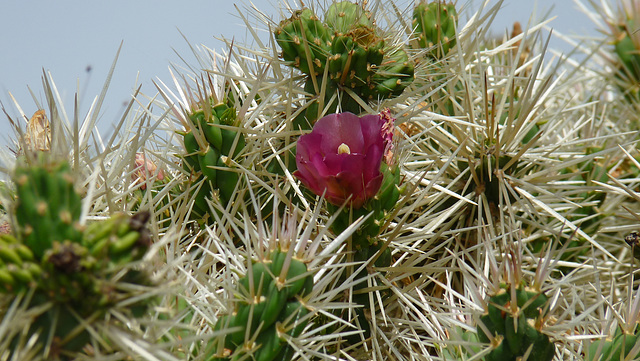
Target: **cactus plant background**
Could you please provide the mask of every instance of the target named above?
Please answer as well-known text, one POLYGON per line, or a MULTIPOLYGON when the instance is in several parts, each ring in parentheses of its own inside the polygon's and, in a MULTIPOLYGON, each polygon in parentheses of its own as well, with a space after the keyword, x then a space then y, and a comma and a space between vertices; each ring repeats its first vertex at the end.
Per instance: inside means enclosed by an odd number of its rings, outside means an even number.
POLYGON ((87 106, 79 92, 69 107, 50 73, 43 72, 42 101, 35 96, 35 106, 14 97, 3 109, 14 134, 2 154, 0 204, 0 360, 534 360, 633 359, 640 353, 637 275, 640 211, 640 157, 638 149, 637 43, 633 29, 640 19, 636 1, 575 3, 604 31, 599 37, 579 40, 550 32, 547 18, 512 23, 497 36, 489 29, 502 14, 502 2, 466 3, 423 0, 409 4, 374 1, 338 1, 284 4, 272 14, 255 7, 239 9, 237 15, 251 33, 247 41, 223 36, 217 48, 191 43, 167 73, 135 89, 110 133, 99 129, 121 46, 95 99, 87 106), (562 54, 551 41, 565 41, 572 49, 562 54), (346 121, 370 122, 376 126, 354 126, 346 121), (326 131, 329 123, 349 134, 326 131))

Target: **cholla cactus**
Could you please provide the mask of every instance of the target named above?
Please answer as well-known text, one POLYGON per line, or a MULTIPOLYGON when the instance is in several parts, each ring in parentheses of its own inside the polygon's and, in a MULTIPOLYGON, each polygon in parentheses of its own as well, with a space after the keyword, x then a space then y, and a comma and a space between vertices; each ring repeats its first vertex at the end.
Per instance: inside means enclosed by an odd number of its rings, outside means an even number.
POLYGON ((313 276, 309 273, 303 260, 295 259, 292 247, 289 251, 278 249, 274 250, 263 259, 249 265, 246 275, 239 280, 240 292, 243 296, 233 314, 220 317, 214 327, 214 331, 221 331, 232 328, 238 329, 230 334, 222 336, 216 352, 219 358, 224 357, 226 349, 231 352, 231 358, 239 358, 251 354, 256 360, 282 360, 291 358, 294 350, 286 344, 286 338, 279 334, 284 333, 291 337, 298 337, 308 323, 308 310, 300 301, 313 290, 313 276))
MULTIPOLYGON (((194 215, 204 219, 210 209, 205 200, 214 192, 219 196, 221 204, 226 207, 232 200, 238 184, 239 174, 230 168, 232 160, 237 159, 245 146, 245 136, 240 132, 226 128, 221 128, 220 125, 235 126, 236 110, 223 103, 214 106, 205 103, 204 108, 196 111, 189 116, 191 131, 184 133, 184 145, 186 152, 184 158, 185 166, 193 175, 195 184, 201 184, 195 194, 194 215)), ((213 216, 206 219, 213 220, 213 216)))
POLYGON ((413 81, 414 67, 406 52, 400 47, 393 45, 393 39, 385 39, 375 24, 372 13, 366 10, 365 6, 347 1, 333 2, 325 13, 323 22, 309 9, 297 10, 290 19, 283 20, 275 31, 276 38, 282 50, 283 58, 307 75, 305 90, 319 97, 307 113, 308 122, 312 124, 325 108, 332 109, 339 103, 342 110, 359 114, 362 109, 361 101, 374 101, 398 95, 413 81), (345 91, 348 96, 339 95, 338 100, 332 96, 335 90, 345 91))
MULTIPOLYGON (((97 115, 93 109, 79 125, 68 121, 53 87, 45 85, 48 106, 23 127, 16 123, 17 145, 4 157, 14 179, 2 195, 0 221, 12 220, 11 229, 0 236, 0 359, 265 360, 323 359, 342 360, 600 360, 638 357, 637 316, 632 268, 638 255, 640 208, 636 100, 637 57, 632 49, 635 5, 630 2, 623 20, 616 20, 606 67, 563 57, 549 61, 550 48, 539 41, 548 23, 533 24, 493 41, 487 32, 500 7, 484 2, 475 14, 444 1, 420 1, 404 10, 384 2, 333 1, 326 4, 309 3, 274 20, 257 11, 240 18, 272 35, 271 46, 257 49, 227 40, 223 52, 193 48, 198 65, 172 68, 172 84, 157 83, 159 96, 149 94, 152 104, 124 117, 117 134, 106 144, 94 132, 97 115)), ((135 94, 138 105, 146 95, 135 94)))
POLYGON ((450 49, 456 45, 456 29, 458 17, 456 9, 454 4, 442 2, 440 0, 428 2, 425 0, 421 0, 419 4, 414 8, 412 24, 417 37, 418 48, 427 49, 430 56, 436 59, 446 56, 450 49))
POLYGON ((45 356, 56 359, 66 357, 80 351, 89 340, 90 333, 83 324, 89 318, 101 318, 117 303, 134 295, 119 289, 118 282, 111 279, 116 272, 122 273, 118 278, 125 282, 146 286, 151 284, 148 276, 138 271, 128 270, 126 265, 141 259, 150 245, 151 240, 146 224, 149 218, 148 211, 131 217, 115 215, 107 221, 93 223, 87 228, 80 223, 82 204, 81 196, 75 190, 72 173, 67 163, 50 163, 42 153, 35 164, 20 167, 15 172, 16 194, 17 200, 14 210, 16 219, 15 236, 2 235, 2 247, 0 253, 3 263, 0 269, 2 290, 6 294, 17 294, 32 289, 30 308, 44 307, 44 312, 35 318, 31 330, 36 332, 40 329, 43 333, 39 342, 44 346, 45 356))
MULTIPOLYGON (((129 340, 142 340, 142 332, 134 329, 163 292, 158 292, 149 267, 151 244, 155 238, 153 222, 148 211, 141 211, 132 216, 116 211, 126 209, 131 185, 130 158, 117 154, 130 148, 127 144, 116 152, 102 151, 99 144, 89 150, 88 139, 94 130, 95 120, 93 113, 89 112, 83 122, 72 127, 64 116, 62 105, 56 102, 51 78, 46 80, 45 89, 49 101, 48 108, 52 113, 41 118, 52 120, 44 130, 47 147, 34 147, 30 127, 25 134, 14 121, 16 133, 25 135, 17 141, 18 157, 2 157, 13 184, 3 189, 2 202, 11 221, 10 234, 2 234, 0 314, 6 323, 1 332, 0 357, 8 359, 71 359, 101 355, 126 358, 128 353, 121 342, 123 333, 128 333, 129 340), (125 322, 115 321, 114 314, 129 320, 125 322)), ((117 149, 117 137, 112 137, 111 144, 117 149)))

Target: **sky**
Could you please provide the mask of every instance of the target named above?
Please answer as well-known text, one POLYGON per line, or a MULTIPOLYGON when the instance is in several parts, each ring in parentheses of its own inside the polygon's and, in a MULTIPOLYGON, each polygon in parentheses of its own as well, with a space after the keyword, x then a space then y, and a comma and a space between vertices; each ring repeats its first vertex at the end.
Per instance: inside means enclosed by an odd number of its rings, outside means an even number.
MULTIPOLYGON (((156 93, 152 80, 157 79, 170 81, 169 68, 170 63, 182 64, 181 55, 192 65, 196 63, 188 44, 203 45, 216 50, 224 50, 223 43, 215 38, 222 36, 244 42, 251 37, 238 13, 238 9, 246 14, 250 3, 245 0, 236 2, 225 0, 187 0, 183 1, 149 0, 115 0, 105 1, 83 0, 5 0, 0 2, 0 45, 3 53, 0 57, 0 103, 12 117, 19 114, 9 94, 11 93, 28 117, 38 109, 29 88, 41 104, 45 104, 42 82, 43 70, 51 73, 68 111, 73 109, 74 94, 79 91, 80 113, 85 114, 94 98, 99 94, 118 49, 122 45, 115 71, 99 120, 101 130, 108 130, 122 116, 125 104, 130 100, 133 90, 142 83, 142 92, 151 95, 156 93)), ((557 18, 549 25, 559 32, 576 35, 595 34, 595 27, 571 0, 523 0, 505 0, 503 8, 493 24, 495 33, 504 33, 516 21, 526 24, 535 12, 534 19, 541 19, 548 10, 557 18)), ((251 3, 276 22, 282 19, 281 0, 255 0, 251 3)), ((0 113, 0 144, 8 144, 9 137, 13 137, 6 115, 0 113)), ((572 48, 561 41, 554 41, 551 45, 567 52, 572 48)), ((413 0, 395 0, 401 10, 407 7, 413 0)), ((457 5, 464 4, 477 9, 477 4, 459 0, 457 5)))

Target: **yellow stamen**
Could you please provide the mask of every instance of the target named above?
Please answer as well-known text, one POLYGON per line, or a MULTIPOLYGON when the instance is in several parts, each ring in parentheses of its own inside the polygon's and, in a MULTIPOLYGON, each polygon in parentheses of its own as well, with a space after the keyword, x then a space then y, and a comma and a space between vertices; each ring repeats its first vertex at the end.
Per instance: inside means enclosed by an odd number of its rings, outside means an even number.
POLYGON ((338 148, 338 154, 350 154, 350 149, 348 145, 344 143, 342 143, 338 148))

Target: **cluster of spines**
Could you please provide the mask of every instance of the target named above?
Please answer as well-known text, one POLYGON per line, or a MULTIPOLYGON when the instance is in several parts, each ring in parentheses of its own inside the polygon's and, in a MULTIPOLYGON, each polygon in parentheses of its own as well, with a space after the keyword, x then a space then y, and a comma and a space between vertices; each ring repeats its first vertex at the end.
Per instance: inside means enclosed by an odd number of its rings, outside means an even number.
MULTIPOLYGON (((497 174, 496 170, 500 170, 506 174, 509 175, 515 172, 518 166, 518 162, 514 162, 510 156, 502 154, 497 156, 494 154, 484 154, 477 152, 475 153, 476 161, 471 161, 472 169, 472 174, 478 175, 474 179, 476 183, 475 187, 471 187, 468 191, 475 191, 477 195, 484 194, 487 200, 491 204, 496 205, 500 204, 500 180, 497 174)), ((462 172, 469 168, 469 160, 461 159, 457 161, 460 172, 462 172)), ((515 199, 513 194, 508 194, 510 201, 514 203, 515 199)))
POLYGON ((555 345, 550 341, 549 336, 541 332, 544 319, 544 312, 548 299, 544 293, 520 285, 502 284, 498 292, 490 296, 486 313, 481 316, 477 328, 478 339, 482 342, 492 342, 492 351, 485 357, 485 361, 515 361, 528 353, 528 360, 535 361, 551 361, 555 354, 555 345), (484 332, 490 332, 491 338, 484 332))
POLYGON ((413 28, 419 48, 424 49, 428 49, 428 55, 435 59, 440 59, 447 55, 450 49, 456 45, 456 29, 458 16, 454 4, 446 4, 442 1, 438 0, 430 2, 423 0, 414 8, 413 17, 413 28))
POLYGON ((311 293, 313 286, 313 277, 308 270, 305 263, 283 250, 274 250, 269 255, 268 259, 252 263, 245 276, 240 279, 238 292, 241 296, 237 302, 232 314, 221 316, 214 327, 215 332, 234 328, 235 331, 223 335, 217 339, 212 352, 216 353, 219 360, 238 360, 249 357, 257 361, 289 360, 293 354, 293 349, 287 345, 285 334, 291 337, 298 337, 307 324, 309 309, 303 304, 303 298, 311 293))
POLYGON ((392 51, 377 33, 377 29, 371 18, 371 14, 360 5, 346 1, 334 3, 326 10, 324 23, 309 9, 298 10, 292 17, 281 22, 275 32, 276 40, 282 49, 283 59, 292 62, 292 65, 311 77, 307 83, 321 84, 326 64, 331 87, 343 87, 351 89, 361 98, 368 100, 383 98, 400 94, 413 80, 414 68, 407 55, 400 47, 392 51))
POLYGON ((189 117, 192 129, 183 134, 186 153, 183 157, 185 169, 195 176, 193 183, 201 184, 194 195, 194 216, 203 218, 207 216, 210 210, 206 200, 211 198, 214 191, 218 194, 221 203, 225 206, 232 200, 239 178, 239 173, 231 169, 231 159, 236 159, 245 146, 245 138, 242 133, 223 126, 233 126, 236 119, 235 109, 228 107, 225 103, 195 111, 189 117))

